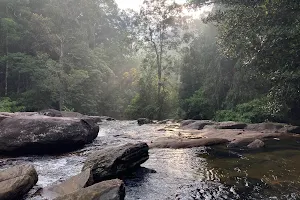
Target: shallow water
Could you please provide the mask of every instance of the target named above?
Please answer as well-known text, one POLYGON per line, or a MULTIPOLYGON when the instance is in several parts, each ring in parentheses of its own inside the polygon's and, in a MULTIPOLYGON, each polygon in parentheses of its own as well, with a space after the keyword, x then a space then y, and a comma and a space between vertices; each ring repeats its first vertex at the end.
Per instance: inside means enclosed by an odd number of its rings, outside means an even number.
MULTIPOLYGON (((248 151, 237 149, 230 151, 223 147, 205 148, 204 147, 187 149, 150 149, 150 159, 143 164, 141 169, 130 175, 125 178, 127 200, 152 200, 175 199, 189 200, 196 199, 300 199, 300 171, 298 170, 300 166, 300 154, 299 141, 295 140, 290 140, 282 141, 272 140, 267 143, 267 148, 262 151, 248 151)), ((43 187, 60 182, 80 172, 87 155, 98 149, 111 145, 117 145, 132 142, 144 141, 149 142, 161 136, 164 133, 156 131, 164 126, 162 125, 148 125, 138 126, 134 121, 117 121, 115 122, 105 122, 101 124, 99 134, 94 143, 89 145, 82 149, 75 152, 59 156, 40 156, 0 159, 0 166, 3 168, 17 164, 30 162, 34 164, 39 174, 39 180, 36 187, 31 193, 40 187, 43 187)), ((39 199, 38 197, 34 198, 29 196, 25 199, 39 199)))

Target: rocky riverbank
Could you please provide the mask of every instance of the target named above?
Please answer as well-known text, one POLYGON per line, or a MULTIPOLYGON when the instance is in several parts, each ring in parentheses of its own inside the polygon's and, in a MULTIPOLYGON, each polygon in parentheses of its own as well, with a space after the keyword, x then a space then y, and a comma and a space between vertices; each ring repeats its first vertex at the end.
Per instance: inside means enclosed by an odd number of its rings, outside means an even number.
MULTIPOLYGON (((21 196, 25 194, 33 187, 26 199, 41 199, 45 200, 52 199, 122 199, 126 198, 125 193, 125 186, 128 193, 127 199, 141 198, 142 193, 132 194, 133 188, 132 181, 128 182, 128 174, 131 180, 140 181, 150 174, 155 173, 149 177, 161 176, 168 181, 160 188, 167 188, 176 182, 173 176, 165 177, 160 170, 163 166, 171 164, 174 171, 180 159, 188 159, 187 149, 191 148, 192 152, 198 148, 209 147, 208 149, 217 149, 218 155, 223 154, 224 148, 229 150, 246 149, 250 150, 263 148, 265 152, 274 147, 273 140, 279 145, 287 140, 298 140, 297 127, 281 124, 265 123, 253 125, 234 122, 219 123, 210 121, 184 121, 180 123, 169 121, 155 124, 138 126, 138 122, 112 122, 106 121, 110 123, 100 123, 100 130, 97 137, 93 136, 91 140, 74 152, 54 155, 43 161, 44 156, 4 158, 0 160, 1 165, 4 170, 0 172, 8 178, 0 179, 0 184, 7 186, 2 194, 6 195, 8 199, 14 199, 9 194, 15 194, 21 196), (160 168, 156 168, 158 164, 155 160, 165 156, 167 149, 182 149, 186 152, 177 157, 176 155, 181 150, 169 150, 174 155, 159 163, 160 168), (38 177, 50 183, 35 186, 38 177), (16 188, 15 184, 7 184, 7 179, 12 183, 19 182, 21 186, 16 188), (61 165, 59 160, 71 160, 65 163, 61 165), (123 126, 113 128, 117 123, 123 126), (141 164, 150 168, 140 168, 141 164), (60 164, 63 168, 55 170, 60 164), (146 163, 157 163, 153 166, 146 163), (10 173, 11 169, 17 176, 10 173), (220 146, 222 150, 220 154, 219 150, 220 146), (165 152, 161 156, 159 152, 165 152), (9 168, 16 165, 16 168, 9 168), (56 177, 50 180, 52 176, 56 177)), ((7 137, 8 132, 3 130, 15 130, 14 134, 23 131, 22 127, 29 127, 25 134, 15 135, 17 139, 32 134, 43 139, 41 144, 51 149, 46 140, 51 141, 51 137, 46 137, 45 132, 53 136, 61 136, 65 133, 74 134, 71 128, 69 133, 63 128, 54 129, 57 127, 73 127, 75 122, 77 127, 84 129, 78 129, 80 133, 86 133, 94 128, 88 128, 92 121, 87 121, 81 125, 84 117, 52 117, 34 113, 34 115, 22 114, 7 114, 5 119, 0 122, 0 133, 7 137), (27 120, 34 120, 35 124, 27 123, 27 120), (16 122, 17 126, 13 129, 12 122, 16 122), (43 129, 43 138, 39 133, 43 129), (8 123, 10 128, 5 128, 8 123), (43 124, 44 128, 39 129, 43 124)), ((218 183, 211 182, 208 184, 225 189, 222 193, 233 197, 237 196, 218 183)), ((199 195, 205 197, 211 190, 206 190, 208 182, 196 184, 192 187, 203 187, 204 193, 199 195)), ((185 171, 188 164, 184 160, 181 170, 185 171)), ((161 190, 154 185, 149 185, 148 189, 161 190)), ((202 167, 202 161, 193 167, 202 167)), ((157 197, 149 199, 160 199, 158 194, 152 192, 157 197)), ((33 144, 37 140, 26 140, 33 144)), ((152 193, 148 191, 146 200, 152 193)), ((25 151, 22 145, 17 147, 25 151)), ((89 138, 88 134, 81 138, 89 138)), ((283 150, 288 147, 282 145, 283 150)), ((189 194, 182 193, 178 196, 189 194)), ((66 139, 72 141, 71 137, 66 139)), ((195 193, 194 188, 191 194, 195 193)))

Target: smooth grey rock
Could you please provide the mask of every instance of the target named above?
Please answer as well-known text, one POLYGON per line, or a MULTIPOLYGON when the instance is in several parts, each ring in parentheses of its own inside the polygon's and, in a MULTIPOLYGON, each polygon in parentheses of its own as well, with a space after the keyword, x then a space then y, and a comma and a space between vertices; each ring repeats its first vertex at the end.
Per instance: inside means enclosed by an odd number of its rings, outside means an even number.
POLYGON ((76 192, 56 198, 55 200, 124 200, 125 196, 125 187, 123 181, 122 181, 118 179, 116 179, 112 180, 104 181, 86 188, 77 190, 76 192))
POLYGON ((220 129, 242 129, 246 128, 247 124, 246 123, 242 123, 238 122, 229 121, 227 122, 219 122, 218 125, 217 124, 215 128, 220 129))
POLYGON ((87 169, 79 174, 70 178, 63 182, 57 185, 47 187, 43 189, 42 190, 40 195, 44 198, 48 200, 49 200, 62 196, 70 194, 88 186, 92 185, 93 181, 93 178, 90 169, 87 169))
POLYGON ((92 171, 94 181, 97 182, 110 179, 119 177, 120 176, 127 171, 128 171, 139 166, 147 160, 148 160, 149 156, 148 152, 149 148, 146 143, 139 143, 137 144, 126 144, 121 146, 105 148, 101 150, 90 155, 85 162, 83 167, 83 171, 90 168, 92 171))
POLYGON ((38 180, 38 176, 36 171, 33 166, 34 165, 20 165, 1 171, 0 172, 0 199, 3 200, 10 200, 21 199, 24 195, 28 193, 31 188, 36 184, 38 180))
POLYGON ((27 154, 55 153, 73 150, 93 141, 97 137, 99 130, 99 126, 81 119, 72 118, 50 117, 37 115, 39 116, 18 116, 5 119, 1 122, 0 131, 0 154, 16 154, 14 155, 27 154))

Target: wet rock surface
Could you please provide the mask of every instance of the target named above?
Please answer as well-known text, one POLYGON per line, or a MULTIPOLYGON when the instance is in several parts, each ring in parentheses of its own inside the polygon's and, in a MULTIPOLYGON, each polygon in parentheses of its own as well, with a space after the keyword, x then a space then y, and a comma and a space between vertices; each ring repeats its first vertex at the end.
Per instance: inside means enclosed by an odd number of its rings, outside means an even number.
POLYGON ((79 174, 70 178, 63 182, 57 185, 51 186, 49 186, 43 189, 40 193, 41 198, 51 200, 58 197, 70 194, 93 184, 93 177, 90 169, 87 169, 79 174))
POLYGON ((118 179, 113 179, 115 180, 110 180, 101 182, 86 188, 82 189, 79 190, 73 193, 56 198, 55 200, 124 200, 125 194, 125 187, 123 181, 122 181, 118 179))
POLYGON ((26 154, 55 153, 73 150, 91 142, 96 138, 99 130, 99 127, 92 123, 90 123, 84 120, 72 118, 61 118, 41 116, 15 116, 17 117, 8 118, 1 121, 0 128, 0 154, 12 154, 17 155, 26 154))
POLYGON ((34 165, 30 165, 26 164, 28 165, 21 165, 9 168, 5 170, 0 171, 0 199, 3 200, 9 200, 20 199, 36 184, 38 180, 38 176, 36 171, 33 166, 34 165))
POLYGON ((98 182, 118 177, 124 173, 139 166, 143 163, 148 160, 149 156, 148 152, 149 148, 147 144, 145 143, 131 144, 129 143, 121 146, 111 147, 105 148, 90 155, 84 163, 83 170, 91 169, 93 176, 94 182, 98 182))

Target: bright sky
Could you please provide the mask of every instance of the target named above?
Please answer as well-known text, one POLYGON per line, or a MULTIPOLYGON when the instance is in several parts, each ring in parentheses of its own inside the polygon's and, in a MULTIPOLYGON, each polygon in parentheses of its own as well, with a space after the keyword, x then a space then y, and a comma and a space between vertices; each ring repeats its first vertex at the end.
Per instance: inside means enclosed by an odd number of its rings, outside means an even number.
MULTIPOLYGON (((136 11, 139 11, 140 4, 141 6, 143 2, 143 0, 116 0, 117 3, 121 9, 128 9, 128 8, 132 9, 136 11)), ((185 0, 174 0, 178 3, 184 3, 187 1, 185 0)))
MULTIPOLYGON (((120 9, 132 9, 136 11, 139 11, 140 7, 142 4, 144 0, 115 0, 118 5, 120 9)), ((212 6, 205 6, 203 7, 197 11, 193 11, 191 12, 187 10, 184 11, 185 14, 188 15, 192 16, 194 18, 199 18, 199 16, 203 14, 211 11, 212 10, 212 6)), ((176 3, 183 4, 187 1, 185 0, 175 0, 176 3)))

